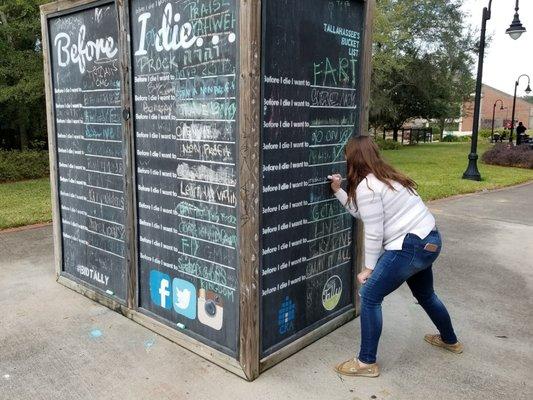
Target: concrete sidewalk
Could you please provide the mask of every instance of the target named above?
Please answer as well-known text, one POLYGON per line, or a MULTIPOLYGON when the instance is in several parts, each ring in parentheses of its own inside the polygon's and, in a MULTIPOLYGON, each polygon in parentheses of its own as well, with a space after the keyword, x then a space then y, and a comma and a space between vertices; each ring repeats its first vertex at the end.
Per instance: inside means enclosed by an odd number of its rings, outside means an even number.
POLYGON ((405 285, 384 301, 384 327, 379 353, 382 375, 376 379, 341 378, 332 371, 332 365, 354 354, 359 340, 359 321, 355 320, 315 343, 265 373, 253 383, 246 382, 125 318, 56 283, 53 276, 51 227, 0 234, 0 399, 173 399, 254 399, 283 400, 442 399, 533 399, 533 316, 532 312, 533 270, 533 184, 518 187, 431 203, 444 239, 443 253, 435 266, 435 287, 450 311, 458 334, 466 347, 465 353, 459 356, 431 347, 422 340, 423 334, 435 331, 430 322, 405 285), (95 329, 101 330, 101 337, 93 337, 90 332, 95 329))

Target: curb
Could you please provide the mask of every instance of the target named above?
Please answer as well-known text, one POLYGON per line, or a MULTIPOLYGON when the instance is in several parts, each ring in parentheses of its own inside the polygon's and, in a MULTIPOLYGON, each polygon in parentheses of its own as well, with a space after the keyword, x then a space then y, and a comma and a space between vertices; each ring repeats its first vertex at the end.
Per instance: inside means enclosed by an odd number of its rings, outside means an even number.
POLYGON ((515 188, 519 188, 524 186, 533 185, 533 179, 525 182, 514 185, 505 186, 493 189, 484 189, 469 193, 459 194, 438 199, 427 201, 426 204, 431 205, 440 202, 449 200, 453 200, 457 199, 476 195, 480 195, 497 192, 509 189, 515 188))
POLYGON ((16 227, 0 230, 0 234, 7 233, 9 233, 23 231, 35 229, 52 225, 52 222, 47 222, 45 223, 41 223, 16 227))

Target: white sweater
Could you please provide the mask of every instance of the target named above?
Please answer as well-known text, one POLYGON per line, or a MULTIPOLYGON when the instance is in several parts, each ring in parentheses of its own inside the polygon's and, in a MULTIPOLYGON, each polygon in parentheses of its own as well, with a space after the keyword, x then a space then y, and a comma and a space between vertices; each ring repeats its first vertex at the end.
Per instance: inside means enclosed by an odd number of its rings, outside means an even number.
POLYGON ((365 234, 364 239, 365 261, 364 266, 370 269, 374 269, 377 261, 383 250, 401 250, 404 238, 409 233, 415 234, 421 238, 425 238, 435 227, 435 219, 418 195, 412 193, 398 182, 391 182, 395 190, 391 190, 388 186, 376 178, 373 174, 369 174, 356 188, 356 199, 357 207, 351 202, 347 204, 348 196, 342 188, 334 194, 337 198, 353 216, 363 221, 365 234))

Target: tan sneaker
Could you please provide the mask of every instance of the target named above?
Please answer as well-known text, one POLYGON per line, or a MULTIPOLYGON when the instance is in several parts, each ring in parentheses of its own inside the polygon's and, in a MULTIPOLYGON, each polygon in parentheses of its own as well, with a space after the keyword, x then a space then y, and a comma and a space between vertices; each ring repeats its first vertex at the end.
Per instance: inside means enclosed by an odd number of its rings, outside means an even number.
POLYGON ((454 344, 448 344, 442 341, 440 335, 436 334, 426 334, 424 338, 424 340, 432 345, 443 348, 451 352, 458 354, 462 353, 464 349, 464 345, 459 342, 458 342, 454 344))
POLYGON ((358 361, 354 358, 343 362, 335 366, 335 371, 340 374, 348 376, 369 377, 377 377, 380 375, 379 368, 378 364, 376 363, 363 367, 360 366, 358 361))

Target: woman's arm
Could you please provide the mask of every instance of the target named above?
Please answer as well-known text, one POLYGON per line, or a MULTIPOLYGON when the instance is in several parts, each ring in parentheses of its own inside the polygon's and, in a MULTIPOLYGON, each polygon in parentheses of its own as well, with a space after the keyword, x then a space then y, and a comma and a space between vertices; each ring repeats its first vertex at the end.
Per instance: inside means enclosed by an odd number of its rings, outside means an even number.
POLYGON ((329 175, 327 179, 331 179, 331 187, 333 191, 335 196, 351 215, 356 218, 359 218, 359 214, 356 208, 352 202, 348 202, 348 197, 346 192, 341 188, 342 176, 339 174, 329 175))
POLYGON ((348 202, 348 197, 346 192, 341 188, 336 192, 334 194, 335 196, 351 215, 356 218, 360 218, 359 212, 358 211, 354 205, 353 202, 348 202))

